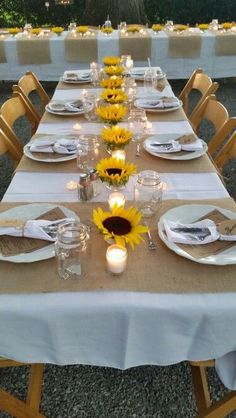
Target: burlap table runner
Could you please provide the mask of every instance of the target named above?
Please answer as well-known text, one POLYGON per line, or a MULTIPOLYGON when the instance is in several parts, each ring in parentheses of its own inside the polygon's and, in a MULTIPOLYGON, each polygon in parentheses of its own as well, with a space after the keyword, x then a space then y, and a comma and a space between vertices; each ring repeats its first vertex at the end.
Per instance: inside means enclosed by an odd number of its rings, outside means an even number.
MULTIPOLYGON (((158 216, 149 220, 150 229, 158 245, 156 252, 148 250, 147 242, 142 243, 133 251, 128 249, 128 264, 127 269, 120 277, 114 277, 106 271, 105 254, 108 245, 93 226, 91 234, 91 249, 88 259, 88 275, 82 281, 70 280, 65 281, 58 278, 56 267, 56 260, 53 259, 22 265, 0 261, 1 266, 0 287, 0 293, 37 293, 71 291, 127 291, 181 294, 190 293, 205 293, 236 292, 236 265, 218 266, 199 264, 179 256, 167 248, 158 237, 157 230, 158 216)), ((174 200, 164 201, 159 215, 174 207, 187 204, 208 204, 226 208, 236 212, 235 202, 231 199, 220 199, 218 200, 190 201, 174 200)), ((80 216, 81 222, 89 219, 92 215, 93 208, 99 206, 96 204, 61 204, 75 211, 80 216)), ((0 205, 1 212, 15 205, 4 203, 0 205)), ((107 204, 102 204, 103 209, 107 209, 107 204)))
POLYGON ((120 55, 127 55, 127 54, 131 55, 133 60, 136 61, 147 61, 147 58, 151 56, 151 38, 149 34, 145 35, 146 36, 131 33, 127 36, 123 34, 119 33, 119 47, 120 55))
POLYGON ((19 39, 16 41, 18 58, 19 64, 23 65, 32 64, 51 64, 50 43, 50 39, 43 39, 35 38, 33 39, 19 39))
POLYGON ((188 34, 178 35, 173 33, 169 33, 168 54, 170 58, 196 58, 200 56, 202 39, 201 35, 195 34, 188 34))
POLYGON ((8 35, 1 37, 0 42, 0 63, 5 63, 7 62, 5 49, 5 45, 4 41, 10 36, 8 35))
POLYGON ((70 34, 68 34, 65 39, 65 50, 66 60, 69 62, 84 62, 88 63, 91 61, 97 61, 98 53, 97 36, 91 37, 74 37, 70 34))
POLYGON ((93 84, 87 82, 87 83, 82 82, 76 83, 67 83, 69 82, 64 83, 63 81, 59 81, 58 86, 57 84, 57 89, 62 90, 69 90, 74 89, 72 90, 84 89, 88 90, 89 89, 93 88, 95 87, 91 85, 93 84))
POLYGON ((217 33, 215 37, 215 52, 216 56, 232 56, 236 55, 236 34, 228 33, 217 33))

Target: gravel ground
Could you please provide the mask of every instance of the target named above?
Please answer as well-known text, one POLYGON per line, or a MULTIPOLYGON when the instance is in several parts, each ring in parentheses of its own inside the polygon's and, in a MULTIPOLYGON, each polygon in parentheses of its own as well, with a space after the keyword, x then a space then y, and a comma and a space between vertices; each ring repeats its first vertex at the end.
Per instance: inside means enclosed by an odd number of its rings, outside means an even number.
MULTIPOLYGON (((45 370, 41 410, 48 418, 191 418, 196 416, 196 407, 192 387, 190 369, 186 362, 166 367, 144 366, 123 371, 109 368, 103 368, 88 366, 60 366, 47 365, 45 370)), ((28 373, 28 367, 17 367, 19 368, 0 369, 0 385, 21 399, 25 398, 25 389, 28 373)), ((221 86, 217 93, 217 97, 227 108, 231 116, 236 115, 236 83, 231 80, 219 80, 221 86)), ((4 156, 0 158, 0 168, 1 174, 0 195, 1 199, 11 179, 13 169, 10 160, 4 156)), ((213 369, 208 369, 208 377, 212 397, 214 401, 222 397, 227 391, 222 385, 213 369)), ((236 198, 236 184, 235 180, 236 164, 235 160, 225 166, 224 174, 227 188, 232 197, 236 198)), ((16 125, 17 132, 24 144, 30 139, 30 133, 23 120, 16 125)), ((0 83, 0 105, 11 95, 11 83, 0 83)), ((176 94, 180 91, 184 83, 180 81, 172 81, 171 83, 176 94)), ((55 83, 43 83, 50 96, 55 88, 55 83)), ((208 127, 204 127, 202 137, 206 138, 209 132, 208 127)), ((0 418, 9 418, 7 414, 0 412, 0 418)), ((228 418, 236 418, 236 413, 232 413, 228 418)))

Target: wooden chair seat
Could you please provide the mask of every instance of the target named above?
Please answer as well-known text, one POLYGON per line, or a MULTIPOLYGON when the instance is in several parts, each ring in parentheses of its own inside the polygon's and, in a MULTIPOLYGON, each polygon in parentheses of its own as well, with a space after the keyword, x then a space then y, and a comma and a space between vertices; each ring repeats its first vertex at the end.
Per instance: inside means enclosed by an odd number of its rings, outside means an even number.
POLYGON ((193 116, 199 107, 208 96, 215 93, 219 87, 219 85, 217 82, 213 82, 209 76, 204 73, 202 69, 198 69, 193 72, 180 94, 179 98, 183 103, 183 107, 185 112, 189 117, 193 116), (190 115, 189 108, 189 95, 196 89, 201 95, 190 115))
POLYGON ((41 393, 43 376, 44 364, 29 364, 18 362, 0 357, 0 368, 11 367, 26 366, 30 366, 30 372, 26 402, 19 400, 4 390, 0 388, 0 411, 3 411, 11 415, 16 418, 46 418, 44 415, 40 414, 39 409, 41 397, 41 393))

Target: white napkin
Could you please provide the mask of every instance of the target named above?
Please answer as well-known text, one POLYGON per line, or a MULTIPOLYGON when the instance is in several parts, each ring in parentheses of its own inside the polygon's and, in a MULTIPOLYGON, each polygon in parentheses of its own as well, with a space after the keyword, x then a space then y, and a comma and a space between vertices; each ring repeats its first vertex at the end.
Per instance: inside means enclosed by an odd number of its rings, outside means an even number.
POLYGON ((167 97, 169 98, 151 99, 138 99, 136 102, 137 105, 145 109, 162 109, 169 108, 178 107, 180 102, 179 102, 178 98, 174 97, 167 97))
POLYGON ((51 111, 56 112, 62 112, 67 111, 72 113, 74 112, 78 112, 76 113, 83 111, 83 104, 82 100, 75 100, 77 101, 73 101, 62 103, 50 102, 48 105, 48 107, 51 111))
POLYGON ((90 74, 89 72, 81 73, 80 72, 75 70, 76 71, 65 71, 63 75, 63 79, 66 80, 70 81, 85 80, 89 80, 90 78, 90 74))
POLYGON ((74 154, 76 153, 77 141, 68 139, 60 138, 62 139, 56 140, 58 141, 53 140, 37 139, 28 144, 28 147, 31 152, 49 153, 53 153, 55 152, 61 154, 74 154))
POLYGON ((200 138, 196 138, 196 139, 193 143, 181 144, 177 139, 165 143, 157 141, 156 142, 154 137, 152 141, 147 143, 147 147, 158 154, 163 153, 172 153, 181 151, 191 152, 195 151, 199 151, 203 149, 203 145, 201 140, 200 138))
POLYGON ((63 223, 64 222, 69 222, 73 220, 74 219, 67 218, 66 218, 54 221, 43 220, 37 219, 39 220, 29 220, 25 222, 25 224, 20 227, 6 226, 5 228, 4 226, 0 227, 0 235, 7 235, 11 236, 22 237, 35 238, 54 242, 56 239, 56 237, 51 237, 48 233, 43 230, 43 227, 46 227, 63 223))
POLYGON ((203 148, 203 144, 200 138, 196 137, 196 139, 195 141, 191 143, 181 144, 181 149, 184 151, 195 151, 202 150, 203 148))
POLYGON ((200 245, 209 243, 215 241, 220 238, 220 235, 215 224, 212 220, 208 219, 203 220, 198 222, 196 222, 189 224, 184 224, 167 220, 163 220, 163 223, 167 237, 170 242, 182 243, 183 244, 200 245), (180 230, 183 229, 183 231, 180 230))

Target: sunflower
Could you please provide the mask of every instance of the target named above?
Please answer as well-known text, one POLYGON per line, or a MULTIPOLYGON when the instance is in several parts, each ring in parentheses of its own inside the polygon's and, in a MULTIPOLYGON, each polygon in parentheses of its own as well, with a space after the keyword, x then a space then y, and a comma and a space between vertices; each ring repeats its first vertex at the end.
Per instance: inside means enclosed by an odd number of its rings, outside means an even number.
POLYGON ((128 100, 128 96, 122 90, 118 89, 107 89, 103 91, 101 95, 102 99, 109 103, 121 103, 128 100))
POLYGON ((200 30, 204 31, 208 29, 209 29, 209 24, 203 23, 202 24, 198 24, 197 26, 200 30))
POLYGON ((121 87, 122 83, 123 83, 123 79, 120 77, 116 76, 112 76, 106 79, 103 79, 100 84, 101 87, 108 88, 117 88, 121 87))
POLYGON ((114 239, 117 244, 125 247, 126 244, 130 244, 133 250, 135 245, 138 245, 143 239, 140 234, 146 233, 149 229, 145 226, 139 224, 142 217, 141 213, 134 207, 127 208, 114 206, 111 212, 105 212, 100 208, 94 209, 93 214, 93 221, 97 228, 102 232, 106 239, 114 239))
POLYGON ((61 35, 61 34, 64 30, 64 28, 62 27, 53 27, 52 26, 51 31, 59 36, 61 35))
POLYGON ((142 27, 137 25, 129 25, 127 29, 127 32, 130 33, 134 33, 139 32, 142 27))
POLYGON ((120 62, 120 57, 116 56, 105 56, 103 59, 103 63, 106 65, 118 65, 120 62))
POLYGON ((111 27, 103 27, 105 28, 101 28, 101 32, 105 33, 106 34, 111 34, 112 33, 114 29, 111 27))
POLYGON ((163 30, 164 26, 160 24, 153 24, 152 26, 152 30, 156 32, 163 30))
POLYGON ((130 176, 136 172, 136 166, 131 163, 126 163, 122 160, 117 159, 110 157, 112 158, 107 158, 100 160, 96 167, 96 169, 102 182, 106 182, 112 186, 120 186, 125 185, 128 181, 130 176))
POLYGON ((78 26, 76 30, 77 32, 81 34, 85 34, 88 30, 89 29, 88 26, 78 26))
POLYGON ((114 105, 98 106, 96 110, 98 116, 106 122, 111 124, 115 124, 122 120, 122 118, 126 115, 127 111, 127 109, 125 106, 117 104, 112 104, 114 105))
POLYGON ((39 35, 39 33, 40 33, 42 29, 38 27, 36 28, 31 29, 31 33, 35 35, 39 35))
POLYGON ((232 28, 234 25, 233 23, 229 22, 226 22, 222 23, 222 28, 227 30, 232 28))
POLYGON ((189 27, 186 25, 180 24, 176 24, 174 28, 174 31, 184 31, 188 29, 189 27))
POLYGON ((16 27, 12 28, 9 28, 8 31, 10 34, 14 36, 15 35, 19 33, 20 32, 20 28, 16 27))
POLYGON ((112 151, 112 149, 117 149, 122 148, 129 143, 133 136, 132 132, 124 128, 115 126, 111 126, 113 127, 105 128, 102 131, 101 136, 104 141, 109 147, 112 151))
POLYGON ((108 75, 119 75, 123 73, 124 71, 124 67, 115 65, 112 65, 108 66, 104 68, 104 72, 108 75))

